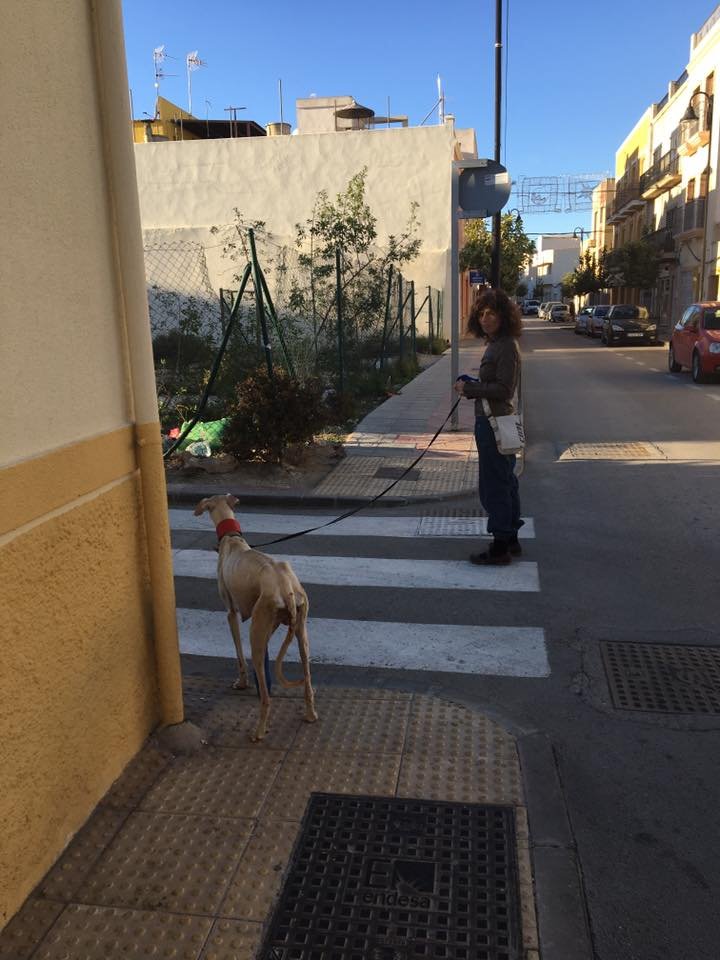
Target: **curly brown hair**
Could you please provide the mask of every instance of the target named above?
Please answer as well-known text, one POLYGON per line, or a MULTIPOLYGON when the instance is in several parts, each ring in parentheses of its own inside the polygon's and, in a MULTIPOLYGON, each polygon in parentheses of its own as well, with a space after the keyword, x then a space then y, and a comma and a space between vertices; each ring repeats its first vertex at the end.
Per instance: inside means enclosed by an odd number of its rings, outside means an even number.
POLYGON ((479 320, 485 310, 493 310, 500 318, 500 326, 497 336, 520 337, 522 330, 522 317, 520 309, 502 289, 486 289, 478 294, 474 302, 469 315, 467 329, 470 334, 479 338, 487 338, 479 320))

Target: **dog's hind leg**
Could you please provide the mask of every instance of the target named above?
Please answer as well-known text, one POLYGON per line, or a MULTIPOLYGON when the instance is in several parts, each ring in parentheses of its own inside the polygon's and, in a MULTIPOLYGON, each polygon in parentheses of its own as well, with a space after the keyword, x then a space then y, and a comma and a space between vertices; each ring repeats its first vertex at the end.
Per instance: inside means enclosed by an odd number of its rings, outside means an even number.
POLYGON ((295 634, 298 642, 299 652, 304 674, 305 722, 312 723, 318 720, 318 716, 315 708, 314 695, 311 679, 309 657, 309 643, 307 635, 306 623, 308 610, 307 598, 304 603, 297 605, 297 622, 295 634))
POLYGON ((238 677, 233 684, 233 689, 246 689, 248 685, 247 669, 242 647, 241 633, 238 618, 237 611, 231 608, 228 612, 227 616, 228 622, 233 639, 236 651, 238 664, 238 677))
POLYGON ((253 610, 250 632, 251 655, 257 681, 259 697, 259 718, 257 726, 250 739, 254 742, 262 740, 266 736, 270 706, 270 699, 265 672, 265 656, 274 625, 273 617, 274 611, 267 608, 258 603, 253 610))

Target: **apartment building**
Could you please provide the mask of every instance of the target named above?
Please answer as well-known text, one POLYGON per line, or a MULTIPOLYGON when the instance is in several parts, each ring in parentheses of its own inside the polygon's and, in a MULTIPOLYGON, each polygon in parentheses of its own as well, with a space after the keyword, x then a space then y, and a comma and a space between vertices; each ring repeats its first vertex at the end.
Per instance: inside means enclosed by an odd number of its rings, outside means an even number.
POLYGON ((647 109, 616 153, 616 190, 605 223, 613 229, 613 249, 621 248, 629 242, 643 239, 656 248, 659 262, 658 278, 653 288, 643 290, 625 284, 622 276, 613 277, 612 301, 645 303, 662 323, 661 330, 666 336, 687 305, 697 299, 715 299, 718 295, 718 241, 720 237, 717 195, 717 172, 720 142, 717 116, 713 110, 715 76, 720 69, 720 4, 690 40, 690 55, 686 67, 676 79, 669 82, 666 94, 647 109))
POLYGON ((548 301, 562 300, 562 279, 566 274, 574 271, 577 266, 581 249, 581 242, 579 238, 571 236, 542 235, 536 239, 536 251, 529 266, 527 275, 523 277, 530 294, 541 300, 548 301))

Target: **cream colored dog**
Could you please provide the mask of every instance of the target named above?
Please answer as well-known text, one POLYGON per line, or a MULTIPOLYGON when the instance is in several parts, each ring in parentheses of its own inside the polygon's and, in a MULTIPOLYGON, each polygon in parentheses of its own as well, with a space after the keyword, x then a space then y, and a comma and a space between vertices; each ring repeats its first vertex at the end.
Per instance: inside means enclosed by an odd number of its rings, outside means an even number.
POLYGON ((308 597, 290 565, 252 549, 243 537, 232 509, 239 499, 228 493, 200 500, 194 511, 197 517, 208 511, 215 526, 219 542, 217 571, 219 592, 227 610, 227 617, 237 653, 239 675, 233 686, 238 690, 248 687, 247 669, 243 653, 238 612, 244 622, 252 617, 250 629, 251 656, 259 688, 260 706, 259 722, 251 740, 262 741, 267 731, 270 702, 264 667, 265 656, 271 636, 281 623, 289 628, 275 661, 275 673, 278 683, 286 688, 304 685, 305 707, 305 722, 317 721, 309 662, 309 647, 306 628, 308 597), (305 679, 289 681, 283 675, 282 660, 294 635, 297 639, 305 679))

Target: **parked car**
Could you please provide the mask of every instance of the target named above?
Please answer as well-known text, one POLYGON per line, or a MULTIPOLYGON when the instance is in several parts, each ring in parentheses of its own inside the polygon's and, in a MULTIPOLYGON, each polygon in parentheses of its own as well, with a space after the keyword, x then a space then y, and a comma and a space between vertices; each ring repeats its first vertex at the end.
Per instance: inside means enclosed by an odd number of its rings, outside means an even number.
POLYGON ((548 306, 547 313, 549 322, 569 322, 571 319, 571 313, 568 305, 561 303, 553 303, 548 306))
POLYGON ((590 321, 587 328, 587 335, 594 339, 602 335, 602 329, 605 318, 611 306, 604 303, 604 305, 596 305, 591 308, 591 314, 590 321))
POLYGON ((550 315, 552 307, 559 305, 563 305, 561 301, 550 301, 545 303, 544 308, 542 312, 542 317, 546 320, 550 321, 550 315))
POLYGON ((532 299, 530 300, 526 300, 523 305, 523 314, 527 316, 538 316, 538 310, 540 305, 540 301, 532 299))
POLYGON ((574 332, 577 334, 588 334, 588 330, 593 308, 590 306, 585 306, 577 314, 575 320, 574 332))
POLYGON ((656 321, 649 318, 646 307, 627 304, 611 305, 604 320, 601 340, 607 346, 613 346, 625 343, 655 344, 657 340, 657 326, 656 321))
POLYGON ((691 371, 693 381, 697 383, 702 382, 709 376, 720 374, 720 302, 714 301, 692 304, 685 312, 673 331, 669 347, 668 364, 670 372, 678 372, 684 367, 688 367, 691 371))

